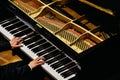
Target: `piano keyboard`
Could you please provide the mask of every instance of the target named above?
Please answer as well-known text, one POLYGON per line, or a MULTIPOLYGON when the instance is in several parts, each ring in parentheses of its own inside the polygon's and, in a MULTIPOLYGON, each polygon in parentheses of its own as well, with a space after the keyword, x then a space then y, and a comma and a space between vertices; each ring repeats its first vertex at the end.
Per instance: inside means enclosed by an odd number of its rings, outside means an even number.
POLYGON ((81 68, 75 60, 74 60, 70 57, 64 52, 63 52, 56 46, 46 38, 42 35, 41 34, 36 32, 31 25, 27 23, 18 17, 17 16, 13 16, 15 17, 8 18, 3 21, 0 22, 0 32, 6 37, 10 40, 15 36, 18 36, 23 38, 25 40, 21 42, 23 46, 23 47, 20 48, 21 50, 27 54, 30 58, 34 59, 39 56, 44 56, 46 59, 46 61, 44 65, 42 65, 42 68, 46 71, 57 80, 69 80, 76 76, 77 72, 81 70, 81 68))

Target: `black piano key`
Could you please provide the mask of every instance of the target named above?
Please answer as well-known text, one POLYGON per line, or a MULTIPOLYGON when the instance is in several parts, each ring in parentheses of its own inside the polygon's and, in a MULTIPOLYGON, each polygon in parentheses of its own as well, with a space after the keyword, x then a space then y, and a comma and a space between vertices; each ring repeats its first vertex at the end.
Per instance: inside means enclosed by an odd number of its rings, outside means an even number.
POLYGON ((32 32, 28 34, 23 38, 25 40, 23 41, 32 40, 34 42, 42 39, 42 37, 37 33, 33 31, 34 32, 32 32))
POLYGON ((25 25, 20 25, 22 26, 17 26, 12 30, 12 28, 10 32, 13 33, 15 33, 12 31, 16 30, 16 31, 20 31, 25 29, 29 27, 25 25))
POLYGON ((5 18, 3 19, 5 20, 0 21, 0 24, 3 24, 12 20, 17 19, 15 16, 10 16, 5 18))
POLYGON ((13 34, 15 33, 18 32, 18 30, 14 30, 9 33, 13 34))
POLYGON ((34 31, 33 32, 27 33, 23 36, 22 35, 23 40, 25 40, 33 36, 35 36, 39 34, 34 31))
POLYGON ((18 26, 17 28, 10 31, 10 33, 14 34, 15 33, 19 31, 21 31, 27 28, 29 28, 25 25, 21 25, 23 26, 18 26))
POLYGON ((13 28, 14 29, 9 30, 10 33, 16 33, 13 31, 18 31, 16 30, 20 31, 18 29, 22 28, 26 28, 24 26, 26 25, 21 25, 21 26, 13 28))
POLYGON ((72 68, 71 67, 70 71, 76 73, 81 70, 76 66, 72 68))
MULTIPOLYGON (((31 48, 38 46, 40 46, 48 42, 44 39, 40 39, 36 40, 35 39, 33 40, 37 43, 29 45, 28 47, 31 48), (39 41, 38 42, 38 40, 39 40, 39 41)), ((42 47, 41 46, 41 48, 42 48, 42 47)))
POLYGON ((22 32, 26 34, 33 32, 34 31, 30 28, 27 27, 29 26, 25 26, 27 29, 22 32))
MULTIPOLYGON (((40 34, 36 34, 32 35, 35 36, 31 39, 34 41, 38 41, 37 40, 43 39, 40 34)), ((44 40, 45 42, 47 41, 45 40, 44 40)))
MULTIPOLYGON (((8 31, 10 31, 13 35, 18 36, 23 36, 25 41, 23 41, 24 44, 36 54, 39 55, 44 55, 45 58, 49 60, 45 63, 48 63, 52 68, 57 69, 57 72, 61 74, 63 77, 67 77, 75 73, 78 69, 74 62, 72 63, 74 64, 66 65, 67 64, 71 61, 66 55, 65 57, 64 53, 63 55, 61 51, 55 49, 57 49, 57 48, 53 46, 43 38, 43 37, 36 33, 31 28, 27 28, 30 26, 24 25, 27 27, 22 27, 20 26, 25 24, 21 22, 20 23, 22 24, 15 24, 11 26, 7 26, 9 25, 7 23, 6 26, 4 25, 8 31), (43 39, 43 42, 40 42, 41 39, 43 39), (46 44, 43 44, 44 43, 46 44), (36 47, 37 46, 39 47, 36 47), (50 47, 51 46, 53 47, 50 47)), ((11 23, 12 22, 8 23, 11 24, 11 23)), ((14 22, 15 23, 18 21, 14 22)))
POLYGON ((41 38, 37 40, 34 40, 34 43, 29 45, 28 44, 28 48, 30 48, 30 49, 34 47, 43 43, 47 41, 45 39, 41 39, 41 38))
POLYGON ((44 49, 50 46, 52 46, 50 43, 46 42, 47 43, 43 42, 45 43, 40 44, 35 48, 32 49, 32 51, 36 53, 37 52, 41 50, 42 49, 44 49))
POLYGON ((49 60, 46 60, 46 63, 50 64, 66 56, 63 56, 65 55, 59 54, 58 55, 49 60))
POLYGON ((64 69, 62 73, 59 73, 65 78, 69 76, 77 73, 76 69, 77 70, 78 70, 76 65, 74 66, 73 66, 69 68, 68 67, 65 71, 64 69))
POLYGON ((31 33, 33 30, 29 28, 25 28, 25 29, 18 32, 18 33, 12 35, 20 37, 26 34, 27 33, 31 33))
MULTIPOLYGON (((38 53, 36 54, 39 56, 46 54, 55 49, 55 47, 49 47, 47 48, 42 50, 38 53)), ((47 59, 46 56, 45 58, 47 59)))
POLYGON ((6 21, 3 25, 2 23, 2 26, 5 27, 14 23, 21 20, 18 19, 16 18, 11 20, 7 22, 6 21))
POLYGON ((5 27, 5 29, 9 29, 8 30, 12 29, 11 26, 14 27, 13 29, 16 27, 20 27, 18 26, 24 22, 17 21, 17 22, 11 24, 5 27))
POLYGON ((51 65, 54 69, 56 69, 62 66, 63 66, 68 63, 72 61, 68 58, 66 56, 65 58, 61 58, 61 60, 58 60, 58 62, 51 65))
POLYGON ((68 71, 63 72, 61 75, 65 78, 70 76, 75 73, 73 72, 72 72, 68 70, 68 71))
MULTIPOLYGON (((45 54, 47 54, 47 55, 52 51, 56 49, 56 48, 52 46, 48 46, 50 47, 45 48, 41 51, 39 52, 41 53, 37 54, 38 55, 40 56, 41 54, 39 54, 42 53, 42 55, 45 54)), ((46 57, 44 58, 48 59, 50 58, 46 57)))
POLYGON ((61 69, 55 70, 59 73, 69 68, 65 66, 63 67, 59 68, 61 69))
POLYGON ((54 50, 50 52, 46 55, 44 57, 47 59, 49 59, 58 55, 62 53, 60 51, 56 49, 57 50, 54 50))
POLYGON ((5 28, 6 29, 9 31, 15 29, 15 28, 19 28, 20 26, 25 25, 23 22, 18 22, 20 23, 14 24, 5 28))
POLYGON ((47 51, 47 53, 52 51, 56 49, 55 47, 51 45, 52 46, 49 46, 45 51, 46 53, 47 51))
POLYGON ((60 67, 64 65, 60 62, 59 61, 58 59, 54 64, 51 65, 52 68, 55 69, 60 67))
MULTIPOLYGON (((27 47, 27 45, 32 43, 42 38, 41 37, 40 35, 34 35, 32 36, 31 36, 24 40, 23 42, 27 47)), ((40 42, 42 43, 46 41, 46 40, 42 41, 40 42)))
MULTIPOLYGON (((35 51, 35 53, 40 51, 46 48, 47 48, 47 43, 49 46, 49 43, 47 42, 42 42, 42 43, 37 45, 31 49, 34 53, 35 51), (43 46, 46 45, 45 47, 43 46)), ((42 39, 42 41, 43 41, 43 40, 42 39)))
POLYGON ((56 61, 60 60, 62 58, 67 57, 63 54, 57 54, 59 55, 55 56, 51 59, 46 61, 46 63, 51 64, 56 61))
POLYGON ((56 70, 59 73, 71 67, 72 67, 76 65, 75 63, 72 62, 72 63, 69 62, 68 64, 65 65, 64 66, 56 70), (70 64, 69 63, 70 63, 70 64))
POLYGON ((20 37, 26 34, 23 32, 23 31, 27 29, 26 27, 25 29, 20 31, 14 30, 17 32, 12 35, 19 37, 20 37))
POLYGON ((32 40, 32 43, 27 46, 29 49, 30 49, 38 45, 38 42, 42 41, 44 39, 41 39, 33 42, 32 40))
POLYGON ((43 48, 44 48, 44 49, 49 47, 53 45, 51 44, 48 42, 40 46, 43 48))

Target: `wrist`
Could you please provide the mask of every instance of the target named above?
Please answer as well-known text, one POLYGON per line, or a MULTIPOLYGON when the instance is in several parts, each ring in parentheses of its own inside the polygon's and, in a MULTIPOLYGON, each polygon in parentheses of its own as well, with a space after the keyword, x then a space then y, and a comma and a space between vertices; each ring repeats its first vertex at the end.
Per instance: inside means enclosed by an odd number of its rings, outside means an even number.
POLYGON ((32 69, 33 69, 31 65, 29 63, 28 65, 32 71, 32 69))

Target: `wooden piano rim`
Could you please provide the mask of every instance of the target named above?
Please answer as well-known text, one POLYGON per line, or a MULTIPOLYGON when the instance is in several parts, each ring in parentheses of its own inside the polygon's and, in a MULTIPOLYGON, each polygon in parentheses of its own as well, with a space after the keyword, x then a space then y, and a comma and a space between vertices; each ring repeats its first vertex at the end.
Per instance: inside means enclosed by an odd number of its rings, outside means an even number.
POLYGON ((95 8, 108 14, 114 16, 114 13, 110 10, 106 9, 102 7, 92 3, 93 2, 89 2, 88 0, 78 0, 81 2, 95 8))

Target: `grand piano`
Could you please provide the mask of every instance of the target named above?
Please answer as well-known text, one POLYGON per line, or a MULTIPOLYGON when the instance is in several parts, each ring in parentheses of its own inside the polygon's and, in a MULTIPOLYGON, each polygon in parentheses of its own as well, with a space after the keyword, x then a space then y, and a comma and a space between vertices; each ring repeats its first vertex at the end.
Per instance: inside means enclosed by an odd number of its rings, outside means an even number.
POLYGON ((111 79, 113 80, 118 79, 120 74, 119 61, 120 61, 119 54, 120 41, 119 28, 120 15, 119 12, 119 1, 117 0, 107 0, 103 1, 99 0, 91 1, 93 0, 1 0, 0 3, 1 7, 0 8, 0 33, 8 40, 10 40, 15 36, 23 37, 24 41, 22 41, 23 47, 20 48, 29 58, 34 59, 37 57, 42 55, 46 58, 46 62, 42 67, 53 79, 58 80, 85 80, 89 79, 96 80, 107 80, 111 79))

